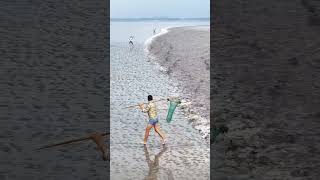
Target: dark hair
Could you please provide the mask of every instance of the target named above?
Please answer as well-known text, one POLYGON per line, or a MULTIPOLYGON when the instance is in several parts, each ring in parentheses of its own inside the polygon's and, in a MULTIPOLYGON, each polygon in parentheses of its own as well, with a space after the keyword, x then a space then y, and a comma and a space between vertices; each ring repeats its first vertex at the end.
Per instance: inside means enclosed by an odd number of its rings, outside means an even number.
POLYGON ((152 95, 148 95, 148 101, 152 101, 153 99, 152 95))

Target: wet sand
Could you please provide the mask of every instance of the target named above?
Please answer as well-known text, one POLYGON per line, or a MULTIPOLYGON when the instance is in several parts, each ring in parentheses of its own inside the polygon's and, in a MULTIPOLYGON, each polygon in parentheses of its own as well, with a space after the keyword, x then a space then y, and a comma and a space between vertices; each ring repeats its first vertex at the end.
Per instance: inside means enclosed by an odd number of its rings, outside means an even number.
POLYGON ((0 130, 0 180, 42 179, 51 180, 63 179, 70 180, 97 179, 108 179, 108 163, 102 160, 100 153, 96 149, 96 145, 90 141, 74 143, 69 145, 36 151, 35 149, 48 144, 85 136, 89 133, 98 131, 105 132, 108 127, 107 119, 108 115, 108 80, 107 46, 108 42, 104 2, 91 0, 87 1, 50 2, 46 1, 2 1, 0 8, 0 17, 2 24, 0 28, 1 35, 0 90, 0 117, 1 121, 0 130))
POLYGON ((144 53, 143 44, 136 44, 132 50, 129 49, 127 43, 113 43, 111 46, 111 140, 110 144, 111 150, 111 175, 112 179, 122 180, 129 179, 196 179, 209 179, 209 144, 202 138, 200 133, 190 125, 181 110, 177 108, 171 123, 167 123, 165 119, 168 107, 167 102, 158 103, 160 122, 161 127, 168 139, 168 144, 164 147, 160 144, 160 138, 152 130, 149 138, 147 147, 145 149, 142 143, 145 128, 147 124, 147 116, 137 108, 127 109, 123 109, 124 107, 141 102, 147 102, 147 94, 151 94, 157 99, 167 97, 174 94, 175 89, 174 84, 167 75, 161 72, 158 67, 148 60, 144 53))
POLYGON ((320 86, 319 82, 320 72, 320 30, 320 2, 313 0, 301 0, 283 1, 271 0, 243 1, 221 0, 214 3, 212 11, 214 19, 211 43, 213 63, 211 72, 212 104, 212 118, 217 125, 224 124, 230 128, 227 136, 218 138, 216 143, 211 146, 213 179, 246 179, 279 180, 288 179, 292 180, 319 179, 320 175, 320 138, 319 134, 320 124, 320 86))
POLYGON ((210 26, 191 26, 189 27, 179 27, 164 29, 158 34, 153 37, 146 42, 146 52, 151 60, 163 67, 163 71, 174 81, 176 82, 177 92, 184 101, 183 105, 183 110, 185 114, 192 123, 194 127, 200 131, 204 138, 210 138, 210 92, 210 41, 210 26))

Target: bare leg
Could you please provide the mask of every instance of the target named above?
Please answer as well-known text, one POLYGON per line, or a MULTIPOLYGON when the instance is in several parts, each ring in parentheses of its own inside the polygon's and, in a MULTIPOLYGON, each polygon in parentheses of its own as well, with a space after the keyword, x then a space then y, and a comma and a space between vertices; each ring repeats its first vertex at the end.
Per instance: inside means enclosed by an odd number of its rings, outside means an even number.
POLYGON ((162 140, 163 143, 165 139, 165 137, 163 133, 162 133, 160 129, 160 125, 157 123, 154 127, 156 132, 158 133, 162 140))
POLYGON ((149 134, 150 131, 153 126, 150 124, 148 124, 145 131, 144 142, 145 145, 147 142, 147 141, 149 134))

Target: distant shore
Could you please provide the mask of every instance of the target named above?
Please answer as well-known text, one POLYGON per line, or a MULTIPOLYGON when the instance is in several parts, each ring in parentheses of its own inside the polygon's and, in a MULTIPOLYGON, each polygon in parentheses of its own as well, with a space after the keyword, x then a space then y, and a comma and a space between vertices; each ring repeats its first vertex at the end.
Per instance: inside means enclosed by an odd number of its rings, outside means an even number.
POLYGON ((178 27, 162 29, 162 31, 146 41, 146 52, 149 58, 163 67, 166 74, 177 83, 178 93, 184 101, 183 102, 182 108, 195 128, 198 129, 205 138, 209 138, 210 128, 210 73, 210 26, 189 26, 187 27, 178 27))
POLYGON ((111 18, 111 21, 128 22, 126 21, 210 21, 210 18, 165 18, 159 17, 155 17, 153 18, 111 18))

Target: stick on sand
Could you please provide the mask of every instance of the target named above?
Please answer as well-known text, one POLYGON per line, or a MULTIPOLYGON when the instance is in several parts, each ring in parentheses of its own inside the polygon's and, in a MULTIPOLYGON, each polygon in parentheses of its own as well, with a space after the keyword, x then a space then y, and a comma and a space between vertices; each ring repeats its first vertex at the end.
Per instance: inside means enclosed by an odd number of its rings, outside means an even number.
MULTIPOLYGON (((122 108, 124 109, 131 108, 139 106, 139 104, 135 104, 137 105, 133 105, 122 108)), ((162 99, 154 101, 155 102, 157 102, 166 100, 168 99, 162 99)), ((147 103, 141 103, 144 104, 149 104, 147 103)))

